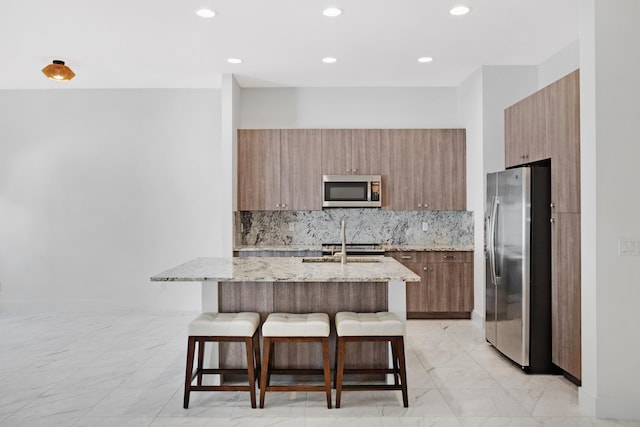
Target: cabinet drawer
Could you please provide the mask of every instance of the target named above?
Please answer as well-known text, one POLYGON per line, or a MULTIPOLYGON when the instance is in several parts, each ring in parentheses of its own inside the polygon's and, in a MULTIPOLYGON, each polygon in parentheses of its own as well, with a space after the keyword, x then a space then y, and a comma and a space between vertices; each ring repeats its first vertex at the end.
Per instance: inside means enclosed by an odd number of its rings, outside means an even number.
POLYGON ((473 252, 462 252, 454 251, 452 252, 426 252, 422 253, 423 257, 421 261, 431 263, 439 263, 443 262, 448 263, 456 263, 473 262, 473 252))
POLYGON ((385 255, 391 257, 404 264, 409 263, 413 263, 422 262, 422 258, 420 257, 421 253, 413 251, 394 251, 390 252, 386 252, 385 255))

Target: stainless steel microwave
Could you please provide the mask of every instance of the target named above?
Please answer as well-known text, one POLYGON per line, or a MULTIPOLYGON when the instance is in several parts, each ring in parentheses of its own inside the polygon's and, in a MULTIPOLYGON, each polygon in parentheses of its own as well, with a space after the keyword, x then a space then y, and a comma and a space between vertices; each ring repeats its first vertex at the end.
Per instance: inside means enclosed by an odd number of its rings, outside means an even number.
POLYGON ((381 207, 381 175, 323 175, 323 207, 381 207))

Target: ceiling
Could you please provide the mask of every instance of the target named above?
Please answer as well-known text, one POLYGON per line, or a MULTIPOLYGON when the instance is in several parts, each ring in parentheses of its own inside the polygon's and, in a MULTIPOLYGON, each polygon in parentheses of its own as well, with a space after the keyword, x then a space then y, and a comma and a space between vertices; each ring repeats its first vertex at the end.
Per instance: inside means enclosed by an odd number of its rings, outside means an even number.
POLYGON ((1 0, 0 5, 0 54, 4 65, 0 70, 0 89, 95 88, 220 88, 221 74, 233 73, 242 87, 390 87, 457 86, 482 65, 538 65, 578 38, 579 0, 54 0, 1 0), (40 70, 54 59, 64 60, 76 73, 76 79, 64 83, 47 80, 40 70), (448 9, 459 4, 470 6, 471 12, 464 16, 451 16, 448 9), (218 12, 216 17, 204 20, 194 13, 201 7, 208 7, 218 12), (341 16, 333 18, 323 16, 322 9, 334 5, 344 10, 341 16), (321 59, 329 55, 338 59, 334 64, 324 64, 321 59), (423 56, 434 57, 432 63, 418 63, 417 58, 423 56), (241 58, 244 62, 235 65, 225 62, 230 57, 241 58))

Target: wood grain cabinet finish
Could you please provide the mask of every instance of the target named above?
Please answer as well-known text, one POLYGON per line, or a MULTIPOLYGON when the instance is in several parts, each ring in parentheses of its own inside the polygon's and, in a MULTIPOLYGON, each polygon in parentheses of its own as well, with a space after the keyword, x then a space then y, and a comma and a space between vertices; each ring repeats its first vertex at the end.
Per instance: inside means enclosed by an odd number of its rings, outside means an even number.
POLYGON ((406 297, 407 301, 407 318, 469 318, 473 309, 473 252, 388 252, 387 256, 393 257, 421 277, 420 282, 411 282, 407 283, 406 297))
POLYGON ((261 130, 238 130, 237 146, 238 152, 238 209, 247 211, 258 210, 274 210, 279 209, 281 201, 280 175, 281 167, 280 144, 280 130, 261 130))
POLYGON ((302 129, 296 130, 238 130, 238 210, 244 211, 255 210, 321 210, 321 137, 320 130, 302 129))
POLYGON ((581 380, 581 308, 580 291, 581 287, 580 268, 580 116, 579 69, 505 110, 505 157, 506 167, 522 165, 545 159, 551 160, 552 239, 552 361, 577 381, 581 380), (527 158, 525 152, 536 153, 527 158))
POLYGON ((322 129, 322 175, 379 174, 380 174, 380 130, 376 129, 322 129))
POLYGON ((466 142, 464 129, 383 129, 381 133, 380 149, 382 162, 383 180, 383 208, 394 210, 466 210, 466 142))
POLYGON ((547 87, 549 112, 547 116, 547 135, 550 145, 552 168, 552 200, 554 210, 558 212, 569 212, 576 213, 580 212, 580 105, 579 82, 579 69, 547 87))
POLYGON ((577 380, 581 380, 581 271, 580 248, 580 214, 574 213, 553 213, 552 230, 552 361, 577 380))
POLYGON ((289 130, 281 130, 281 208, 287 210, 322 210, 321 154, 322 150, 320 130, 306 129, 293 129, 289 130))
POLYGON ((548 108, 548 90, 545 88, 524 99, 505 110, 505 156, 506 166, 510 167, 548 159, 550 155, 549 139, 547 134, 548 108))

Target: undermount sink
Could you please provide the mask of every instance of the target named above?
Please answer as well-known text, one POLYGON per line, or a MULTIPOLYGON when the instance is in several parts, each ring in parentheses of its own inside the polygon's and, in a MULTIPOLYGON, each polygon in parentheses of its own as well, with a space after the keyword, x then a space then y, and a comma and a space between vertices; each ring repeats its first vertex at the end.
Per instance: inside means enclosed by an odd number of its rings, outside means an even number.
MULTIPOLYGON (((304 257, 301 262, 319 263, 323 263, 327 262, 334 263, 340 263, 341 261, 340 257, 304 257)), ((376 263, 381 261, 378 257, 347 257, 347 263, 376 263)))

